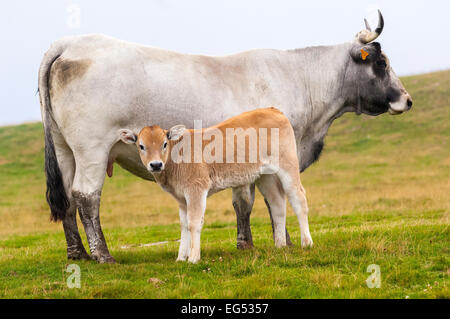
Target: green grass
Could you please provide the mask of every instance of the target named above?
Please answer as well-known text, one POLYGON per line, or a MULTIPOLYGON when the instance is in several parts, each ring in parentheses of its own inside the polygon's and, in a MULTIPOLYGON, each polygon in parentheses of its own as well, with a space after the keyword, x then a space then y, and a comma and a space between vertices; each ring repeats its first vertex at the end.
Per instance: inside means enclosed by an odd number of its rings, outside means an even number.
MULTIPOLYGON (((428 214, 382 215, 374 220, 362 214, 338 218, 330 217, 312 218, 311 222, 316 246, 308 251, 295 246, 284 249, 274 249, 270 235, 270 227, 264 219, 253 221, 256 248, 250 251, 236 251, 235 246, 235 223, 228 223, 219 228, 206 226, 203 232, 202 261, 198 264, 176 263, 177 242, 171 242, 165 246, 139 247, 140 243, 154 242, 167 239, 172 240, 178 238, 178 227, 174 225, 107 229, 106 234, 118 263, 114 265, 99 265, 93 262, 75 262, 81 267, 81 289, 68 289, 66 285, 67 276, 63 233, 56 233, 13 237, 1 243, 2 259, 0 265, 2 282, 1 297, 64 298, 68 297, 103 298, 129 297, 134 298, 319 298, 327 297, 340 298, 406 298, 438 298, 449 297, 446 283, 448 264, 448 227, 443 223, 443 212, 432 212, 428 214), (369 274, 366 270, 369 264, 378 264, 381 269, 382 285, 380 289, 368 289, 365 282, 369 274), (158 278, 164 282, 158 284, 148 283, 148 278, 158 278), (125 249, 119 247, 133 244, 137 246, 125 249)), ((291 217, 288 223, 295 239, 299 236, 295 219, 291 217)))
POLYGON ((202 258, 200 264, 176 263, 179 233, 177 204, 156 185, 139 179, 116 166, 113 178, 106 180, 102 199, 101 216, 106 238, 112 254, 119 263, 112 265, 99 265, 92 261, 76 261, 81 269, 81 289, 68 289, 65 283, 69 275, 65 270, 70 261, 65 258, 65 240, 61 225, 49 222, 49 210, 45 200, 45 182, 43 168, 43 136, 41 123, 33 123, 0 128, 0 298, 331 298, 449 298, 448 280, 450 272, 449 235, 450 189, 450 71, 401 78, 414 100, 413 110, 400 116, 385 115, 374 117, 347 114, 332 124, 321 160, 300 176, 306 189, 310 210, 310 227, 315 246, 306 250, 299 248, 299 228, 292 211, 288 211, 288 228, 296 246, 283 249, 274 249, 270 223, 263 200, 258 193, 252 216, 252 226, 255 248, 249 251, 236 250, 236 223, 229 190, 209 198, 202 238, 202 258), (381 288, 368 289, 365 281, 370 274, 366 270, 370 264, 378 264, 381 270, 381 288), (169 244, 146 247, 140 245, 167 240, 169 244), (157 278, 163 282, 150 282, 149 278, 157 278))

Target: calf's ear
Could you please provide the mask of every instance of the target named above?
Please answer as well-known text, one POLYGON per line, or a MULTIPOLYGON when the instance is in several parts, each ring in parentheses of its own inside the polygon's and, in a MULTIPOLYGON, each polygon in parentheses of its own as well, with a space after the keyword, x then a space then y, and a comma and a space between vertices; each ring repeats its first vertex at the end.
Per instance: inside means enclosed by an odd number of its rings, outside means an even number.
POLYGON ((168 130, 167 134, 167 138, 170 140, 176 141, 177 140, 183 135, 186 129, 184 125, 176 125, 168 130))
POLYGON ((135 144, 137 140, 137 136, 135 133, 128 129, 120 129, 119 132, 119 136, 122 141, 127 144, 135 144))

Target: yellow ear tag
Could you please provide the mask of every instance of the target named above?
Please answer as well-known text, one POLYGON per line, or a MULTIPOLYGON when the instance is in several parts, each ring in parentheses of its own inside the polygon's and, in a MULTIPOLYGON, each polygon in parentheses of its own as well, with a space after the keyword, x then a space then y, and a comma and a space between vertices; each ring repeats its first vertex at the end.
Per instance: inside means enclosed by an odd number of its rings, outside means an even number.
POLYGON ((366 59, 369 54, 369 53, 365 51, 362 49, 360 50, 361 54, 362 60, 366 60, 366 59))

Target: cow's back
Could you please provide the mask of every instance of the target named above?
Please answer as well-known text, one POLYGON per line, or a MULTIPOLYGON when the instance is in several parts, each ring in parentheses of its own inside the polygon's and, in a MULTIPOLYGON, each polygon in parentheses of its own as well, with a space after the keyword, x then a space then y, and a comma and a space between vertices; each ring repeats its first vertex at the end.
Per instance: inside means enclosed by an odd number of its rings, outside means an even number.
POLYGON ((58 41, 65 46, 64 51, 52 65, 50 83, 52 104, 57 109, 64 109, 64 116, 55 111, 57 119, 71 117, 70 112, 95 117, 98 121, 98 114, 109 116, 110 124, 121 125, 133 123, 136 129, 144 125, 157 124, 163 126, 169 126, 178 121, 192 128, 194 119, 202 119, 205 126, 211 126, 227 118, 248 110, 274 105, 286 111, 289 103, 284 95, 289 95, 289 88, 282 79, 286 70, 279 70, 277 55, 284 53, 274 50, 255 50, 222 57, 215 57, 185 54, 124 41, 101 35, 88 35, 64 38, 58 41))

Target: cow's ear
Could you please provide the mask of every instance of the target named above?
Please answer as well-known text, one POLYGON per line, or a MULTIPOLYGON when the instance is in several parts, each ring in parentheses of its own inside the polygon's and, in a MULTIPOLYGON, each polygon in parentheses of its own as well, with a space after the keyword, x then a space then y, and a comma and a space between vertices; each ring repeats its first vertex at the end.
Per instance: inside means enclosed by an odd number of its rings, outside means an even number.
POLYGON ((119 132, 119 136, 122 141, 127 144, 135 144, 137 140, 137 135, 132 131, 128 129, 120 129, 119 132))
POLYGON ((183 135, 186 129, 184 125, 176 125, 168 130, 167 133, 167 138, 170 140, 176 141, 177 140, 183 135))
POLYGON ((381 47, 379 43, 378 42, 374 42, 366 45, 355 45, 351 50, 350 54, 355 62, 360 63, 369 63, 377 60, 381 53, 381 47))

